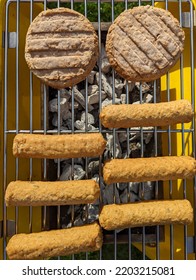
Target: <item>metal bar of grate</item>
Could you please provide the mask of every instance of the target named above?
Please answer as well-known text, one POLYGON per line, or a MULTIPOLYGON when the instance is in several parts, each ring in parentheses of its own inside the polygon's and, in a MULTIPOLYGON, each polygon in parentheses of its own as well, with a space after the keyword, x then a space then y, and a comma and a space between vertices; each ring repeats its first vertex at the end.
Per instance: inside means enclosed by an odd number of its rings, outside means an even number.
MULTIPOLYGON (((98 29, 97 34, 98 32, 98 45, 99 53, 101 53, 101 41, 102 37, 101 30, 101 8, 100 4, 101 4, 99 0, 97 0, 97 13, 98 29)), ((100 78, 99 80, 98 86, 99 102, 99 111, 101 111, 102 107, 102 92, 101 94, 102 82, 100 78)), ((102 170, 102 156, 100 156, 99 159, 99 183, 101 182, 102 170)), ((101 56, 99 56, 98 59, 99 73, 99 77, 101 77, 101 56)), ((101 248, 99 252, 99 258, 101 261, 103 257, 101 256, 103 255, 102 248, 101 248)), ((102 127, 100 119, 99 122, 99 130, 102 134, 102 127)), ((102 186, 100 183, 100 188, 101 194, 103 191, 102 186)), ((101 204, 102 206, 102 197, 101 195, 99 202, 100 200, 100 206, 101 204)), ((100 207, 100 211, 101 209, 101 205, 100 207)))
MULTIPOLYGON (((4 131, 7 130, 7 106, 8 108, 7 99, 8 79, 8 31, 8 26, 9 18, 8 16, 9 6, 6 2, 6 9, 5 28, 5 42, 4 61, 4 68, 5 72, 4 77, 4 131)), ((6 253, 7 238, 7 209, 4 201, 3 214, 3 258, 5 259, 7 258, 6 253)), ((3 181, 4 187, 4 194, 7 186, 7 135, 8 134, 4 133, 4 146, 3 153, 4 151, 3 164, 3 177, 4 175, 3 181)))
MULTIPOLYGON (((42 134, 45 132, 45 134, 57 134, 58 132, 58 130, 56 129, 51 129, 53 130, 47 129, 44 131, 44 129, 35 129, 37 130, 33 130, 32 133, 37 134, 42 134)), ((179 129, 170 129, 170 133, 182 133, 183 131, 187 133, 193 133, 193 129, 192 128, 190 129, 183 129, 185 130, 179 129)), ((161 133, 160 134, 164 133, 168 133, 168 129, 157 129, 157 133, 161 133)), ((16 134, 16 130, 6 130, 5 133, 8 134, 16 134)), ((32 131, 28 130, 26 130, 22 129, 17 132, 19 133, 29 133, 32 131)), ((62 129, 61 132, 61 134, 70 133, 73 131, 71 130, 66 130, 62 129)), ((102 133, 107 133, 112 132, 108 129, 101 129, 102 133)), ((154 132, 154 130, 153 129, 149 129, 147 130, 143 128, 143 132, 154 132)), ((126 132, 126 129, 118 129, 119 130, 115 132, 117 133, 126 132)), ((140 129, 134 128, 130 130, 132 131, 130 132, 136 132, 140 131, 140 129)), ((83 130, 77 130, 77 133, 83 133, 83 130)), ((88 133, 94 133, 90 131, 89 131, 88 133)))
MULTIPOLYGON (((72 120, 71 133, 74 133, 74 90, 72 87, 72 103, 71 110, 72 120)), ((72 159, 71 174, 71 179, 74 180, 74 159, 72 159)), ((74 206, 71 206, 71 211, 72 209, 71 213, 72 227, 74 224, 74 206)), ((71 4, 70 8, 73 9, 74 9, 74 0, 70 0, 70 6, 71 4)), ((72 260, 76 259, 75 258, 74 253, 72 256, 72 260)))
MULTIPOLYGON (((16 116, 15 114, 16 121, 16 133, 18 133, 19 125, 19 34, 20 16, 20 2, 21 1, 17 0, 16 5, 16 95, 15 93, 16 99, 16 116)), ((18 233, 19 215, 19 209, 17 206, 15 209, 15 222, 16 220, 15 227, 15 232, 18 233)), ((17 157, 15 160, 15 165, 16 169, 15 170, 15 175, 17 181, 19 177, 19 161, 17 157)))
MULTIPOLYGON (((113 68, 112 71, 112 104, 115 104, 115 72, 113 68)), ((118 231, 114 230, 114 258, 116 261, 117 257, 117 232, 118 231)), ((113 158, 117 157, 116 156, 116 129, 113 129, 113 158)), ((114 19, 114 0, 111 0, 111 20, 113 23, 114 19)), ((116 184, 113 184, 113 194, 114 198, 113 203, 116 203, 116 194, 115 196, 116 190, 116 184)))
MULTIPOLYGON (((30 108, 29 109, 30 119, 29 124, 30 132, 32 135, 33 127, 33 75, 31 70, 29 74, 30 75, 29 78, 30 85, 29 92, 29 104, 30 108)), ((29 208, 29 232, 32 232, 32 226, 33 220, 32 222, 33 216, 33 210, 31 205, 29 208)), ((29 160, 29 180, 32 181, 33 171, 33 160, 31 157, 29 160)), ((30 24, 32 23, 33 19, 33 0, 31 0, 30 3, 30 16, 29 14, 30 20, 30 24)))
MULTIPOLYGON (((87 134, 88 130, 88 81, 86 77, 85 82, 85 131, 87 134)), ((85 178, 88 179, 88 159, 86 156, 85 161, 85 178)), ((87 204, 85 207, 85 218, 87 224, 88 222, 88 217, 89 207, 87 204)), ((84 0, 84 13, 85 17, 88 17, 87 10, 87 0, 84 0)), ((88 252, 86 252, 86 261, 88 258, 88 252)))
MULTIPOLYGON (((195 109, 195 77, 194 72, 195 68, 194 61, 194 28, 193 9, 193 5, 192 1, 189 0, 190 10, 190 41, 191 65, 191 98, 193 109, 194 111, 195 109)), ((194 248, 193 250, 195 254, 195 258, 196 256, 196 207, 194 207, 194 248)), ((193 151, 193 155, 196 159, 195 150, 195 144, 194 146, 195 140, 195 118, 193 117, 192 125, 193 131, 192 135, 193 151)), ((195 176, 193 182, 194 190, 194 205, 196 205, 196 178, 195 176)))
MULTIPOLYGON (((102 3, 111 3, 111 0, 91 0, 87 0, 87 2, 92 3, 97 3, 99 1, 102 3)), ((140 1, 140 2, 144 4, 147 3, 150 5, 154 2, 152 1, 154 0, 147 0, 145 1, 140 1)), ((138 2, 139 4, 139 0, 128 0, 127 3, 137 3, 139 6, 138 2)), ((48 3, 56 3, 56 7, 57 6, 58 0, 47 0, 48 3)), ((36 3, 44 3, 44 0, 33 0, 35 4, 36 3)), ((28 3, 32 0, 20 0, 20 3, 28 3)), ((59 2, 64 3, 69 3, 72 1, 70 0, 62 0, 59 2)), ((175 3, 179 3, 179 1, 177 0, 168 0, 168 4, 169 2, 175 3)), ((8 4, 13 3, 14 3, 18 0, 7 0, 8 4)), ((121 3, 127 0, 115 0, 115 3, 121 3)), ((73 2, 78 3, 80 3, 84 1, 85 0, 76 0, 73 2)), ((160 2, 166 2, 166 0, 156 0, 158 1, 154 1, 155 2, 159 3, 160 2)), ((186 3, 188 1, 186 0, 182 0, 182 3, 186 3)), ((166 4, 167 7, 169 5, 167 4, 166 4)))
MULTIPOLYGON (((183 67, 184 59, 183 54, 181 54, 180 61, 180 84, 181 98, 184 99, 184 78, 183 67)), ((185 224, 184 229, 184 258, 186 261, 188 256, 187 253, 187 235, 188 235, 187 231, 187 227, 185 224)), ((182 155, 186 154, 185 153, 185 137, 184 128, 184 124, 182 124, 182 155)), ((180 26, 182 26, 182 4, 181 0, 179 2, 179 18, 180 26)), ((186 190, 187 192, 186 185, 186 180, 183 180, 183 198, 187 199, 185 198, 187 198, 186 190)))
MULTIPOLYGON (((133 259, 132 258, 132 251, 131 242, 132 244, 131 239, 132 241, 131 234, 131 228, 129 228, 128 231, 128 248, 129 260, 133 259)), ((127 128, 127 157, 129 157, 130 151, 130 145, 129 147, 130 139, 130 130, 131 129, 127 128)), ((129 98, 128 82, 126 80, 126 102, 128 105, 130 101, 129 98)), ((128 184, 127 199, 127 204, 130 200, 130 183, 128 184)), ((125 0, 125 10, 129 9, 128 8, 128 0, 125 0)))
MULTIPOLYGON (((173 225, 170 225, 170 259, 173 260, 174 256, 174 242, 173 237, 174 233, 173 229, 173 225)), ((166 79, 167 97, 167 101, 170 101, 170 76, 168 72, 166 75, 166 79)), ((171 144, 171 126, 169 126, 168 131, 168 155, 170 156, 172 155, 171 144)), ((169 180, 169 198, 172 199, 172 192, 173 184, 171 180, 169 180)), ((165 9, 168 10, 168 0, 166 0, 165 5, 165 9)))
MULTIPOLYGON (((160 258, 160 248, 159 244, 160 240, 160 228, 158 225, 156 228, 156 259, 159 260, 160 258)), ((158 156, 158 142, 157 127, 155 127, 154 130, 154 150, 155 148, 154 155, 155 157, 158 156)), ((153 87, 153 99, 155 104, 157 101, 156 94, 157 96, 156 88, 157 90, 157 82, 155 79, 153 87)), ((158 199, 159 195, 159 188, 158 181, 156 181, 155 184, 155 199, 158 199)), ((154 0, 152 0, 152 6, 156 5, 155 4, 154 0)))

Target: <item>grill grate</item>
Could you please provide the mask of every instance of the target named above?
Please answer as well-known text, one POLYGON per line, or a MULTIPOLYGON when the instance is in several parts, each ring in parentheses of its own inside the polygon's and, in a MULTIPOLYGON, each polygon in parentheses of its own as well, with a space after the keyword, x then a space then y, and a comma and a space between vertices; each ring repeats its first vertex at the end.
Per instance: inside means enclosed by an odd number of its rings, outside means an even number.
MULTIPOLYGON (((24 60, 24 48, 25 36, 28 26, 39 12, 47 8, 48 3, 54 4, 58 7, 68 3, 71 9, 76 9, 78 1, 61 1, 11 0, 6 2, 5 15, 4 66, 4 119, 3 180, 4 192, 10 180, 48 180, 52 174, 51 161, 32 159, 13 159, 12 154, 12 145, 13 137, 18 133, 32 133, 51 134, 74 133, 74 92, 72 88, 71 107, 72 121, 70 130, 62 130, 60 122, 61 118, 60 105, 61 91, 57 91, 58 106, 57 113, 58 124, 56 129, 50 129, 48 119, 48 105, 50 89, 38 81, 28 69, 24 60), (10 37, 14 38, 14 43, 10 42, 10 37)), ((152 239, 147 234, 147 230, 144 226, 139 233, 139 242, 135 243, 134 231, 130 229, 121 234, 116 231, 104 236, 104 240, 111 244, 112 252, 108 258, 112 259, 125 258, 120 256, 121 242, 125 243, 123 248, 126 252, 126 258, 130 259, 135 258, 132 243, 141 250, 143 259, 152 255, 157 259, 166 258, 170 259, 181 258, 186 259, 195 257, 189 254, 189 237, 195 238, 195 222, 194 227, 184 226, 179 227, 171 225, 163 229, 160 225, 155 228, 152 239), (177 252, 178 238, 179 236, 181 252, 177 252), (163 250, 160 241, 165 241, 166 245, 163 250)), ((160 6, 175 12, 175 16, 178 17, 182 26, 183 20, 183 11, 190 13, 189 26, 186 30, 186 45, 185 50, 175 68, 178 74, 169 73, 159 80, 153 82, 153 101, 158 102, 159 95, 163 101, 186 98, 190 100, 195 109, 195 103, 194 52, 193 5, 191 1, 161 1, 160 6)), ((53 213, 52 208, 44 207, 42 209, 33 207, 25 208, 16 207, 11 209, 3 206, 3 219, 2 258, 6 259, 6 246, 9 236, 14 233, 39 231, 47 228, 53 213)), ((162 142, 162 154, 167 155, 183 154, 195 156, 195 128, 194 120, 191 125, 180 125, 163 129, 156 127, 151 130, 139 129, 132 130, 141 133, 141 157, 144 156, 143 136, 145 132, 152 132, 154 136, 154 157, 159 154, 160 138, 162 142)), ((103 5, 107 2, 107 10, 110 14, 111 23, 118 14, 118 12, 128 8, 132 5, 141 5, 146 4, 155 5, 155 1, 103 1, 90 1, 84 0, 82 11, 86 17, 90 17, 89 9, 93 5, 97 19, 96 26, 99 39, 99 49, 101 54, 103 32, 110 23, 104 24, 103 19, 103 5)), ((164 197, 173 198, 189 198, 196 209, 196 189, 195 180, 191 181, 185 180, 178 182, 168 181, 163 187, 164 197)), ((113 135, 114 156, 116 144, 116 129, 111 130, 103 128, 99 122, 99 132, 104 133, 109 133, 113 135)), ((87 252, 82 258, 105 258, 104 251, 109 246, 104 244, 98 255, 92 255, 87 252)), ((87 133, 88 95, 88 82, 86 78, 85 85, 85 112, 86 116, 85 127, 87 133)), ((61 228, 62 207, 58 206, 56 212, 56 227, 61 228)), ((113 103, 115 103, 115 71, 112 70, 112 89, 113 103)), ((129 142, 130 129, 121 129, 117 132, 127 132, 127 155, 130 154, 129 142)), ((59 180, 61 172, 61 162, 57 160, 55 178, 59 180)), ((159 199, 160 191, 160 183, 155 182, 155 199, 159 199)), ((101 110, 101 90, 102 82, 99 78, 99 110, 101 110)), ((103 159, 99 157, 99 177, 102 173, 101 168, 103 159)), ((99 56, 98 64, 99 68, 99 77, 101 77, 101 56, 99 56)), ((88 176, 88 157, 85 161, 86 179, 88 176)), ((74 158, 71 162, 72 180, 74 175, 74 158)), ((71 209, 71 221, 74 222, 74 205, 71 209)), ((140 103, 142 101, 142 84, 139 88, 140 103)), ((128 83, 126 89, 126 100, 129 104, 128 83)), ((141 183, 141 189, 144 194, 144 183, 141 183)), ((88 204, 86 210, 86 218, 88 215, 88 204)), ((115 203, 115 188, 113 190, 115 203)), ((79 257, 71 255, 72 259, 79 257)))

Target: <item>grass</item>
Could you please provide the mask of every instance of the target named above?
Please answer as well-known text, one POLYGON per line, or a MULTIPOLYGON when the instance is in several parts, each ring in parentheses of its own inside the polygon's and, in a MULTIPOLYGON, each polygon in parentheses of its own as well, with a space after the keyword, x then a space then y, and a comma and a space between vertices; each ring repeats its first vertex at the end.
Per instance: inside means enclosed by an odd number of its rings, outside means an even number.
MULTIPOLYGON (((100 17, 102 22, 111 22, 112 20, 112 7, 111 3, 100 3, 100 17)), ((92 22, 97 22, 98 20, 98 8, 97 3, 89 3, 88 1, 87 6, 87 15, 88 19, 92 22)), ((121 2, 119 3, 114 3, 114 10, 113 8, 114 18, 115 18, 121 13, 125 10, 125 3, 121 2)), ((74 3, 74 9, 84 15, 85 13, 85 4, 83 3, 74 3)), ((52 9, 57 7, 57 3, 48 3, 47 6, 48 8, 52 9)), ((131 8, 138 5, 137 2, 135 3, 128 3, 126 7, 131 8)), ((61 7, 71 8, 71 4, 69 3, 65 3, 61 4, 61 7)))

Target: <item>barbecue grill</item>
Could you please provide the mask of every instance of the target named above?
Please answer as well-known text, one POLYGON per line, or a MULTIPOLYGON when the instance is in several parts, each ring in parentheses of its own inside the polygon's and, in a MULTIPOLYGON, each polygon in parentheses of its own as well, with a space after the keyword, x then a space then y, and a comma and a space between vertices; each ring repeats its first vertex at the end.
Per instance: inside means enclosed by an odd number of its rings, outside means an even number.
MULTIPOLYGON (((29 0, 0 0, 0 33, 1 53, 0 68, 1 111, 0 115, 1 139, 0 200, 0 259, 7 259, 5 248, 9 239, 13 234, 23 232, 27 233, 62 227, 62 218, 66 213, 67 208, 59 207, 6 207, 3 198, 8 183, 13 180, 59 180, 61 175, 61 160, 56 161, 33 159, 15 159, 12 154, 12 144, 14 136, 19 133, 61 134, 66 133, 75 133, 74 121, 74 100, 75 91, 71 88, 71 129, 62 129, 61 124, 61 90, 55 91, 43 84, 29 71, 24 58, 25 35, 30 24, 35 17, 52 3, 58 7, 68 4, 71 9, 76 9, 78 2, 83 4, 82 12, 88 19, 91 14, 89 3, 93 3, 96 19, 93 23, 99 38, 99 49, 100 55, 108 28, 119 12, 133 6, 148 4, 168 10, 178 19, 185 32, 186 38, 184 51, 176 65, 165 75, 151 83, 153 102, 168 101, 185 98, 191 102, 195 112, 195 58, 194 35, 195 31, 194 20, 196 14, 194 9, 195 1, 151 1, 91 0, 63 1, 29 0), (57 123, 56 128, 50 126, 49 101, 54 94, 57 99, 57 123), (108 3, 107 10, 111 22, 103 22, 103 3, 108 3), (120 9, 115 8, 120 4, 120 9)), ((104 250, 110 248, 111 254, 106 258, 118 259, 122 243, 128 260, 134 258, 133 250, 135 246, 140 251, 143 259, 195 259, 196 251, 196 185, 194 180, 181 180, 161 182, 155 182, 154 189, 154 199, 178 199, 187 198, 192 204, 194 211, 194 223, 189 226, 176 225, 152 227, 148 228, 130 229, 123 231, 104 232, 104 241, 103 248, 96 254, 85 253, 79 256, 71 255, 71 259, 77 258, 88 259, 105 259, 104 250)), ((178 125, 166 128, 155 127, 150 130, 153 134, 153 141, 152 156, 163 155, 190 155, 195 157, 195 118, 191 123, 178 125)), ((102 82, 101 55, 97 61, 99 77, 98 85, 99 91, 98 112, 101 108, 102 82)), ((102 134, 107 133, 112 136, 113 145, 113 158, 115 155, 117 130, 106 130, 99 122, 98 129, 102 134)), ((84 131, 88 132, 88 79, 83 84, 84 89, 86 121, 84 131)), ((136 128, 135 132, 140 132, 140 156, 144 157, 144 134, 150 131, 145 128, 136 128)), ((116 74, 113 69, 111 73, 112 81, 112 100, 115 104, 115 80, 116 74)), ((125 129, 121 131, 127 133, 127 155, 130 155, 130 129, 125 129)), ((69 209, 70 213, 69 225, 74 226, 75 213, 74 206, 69 209)), ((84 223, 89 223, 89 205, 82 208, 85 213, 84 223)), ((90 159, 84 158, 85 179, 89 177, 88 164, 90 159)), ((126 103, 130 103, 128 87, 128 83, 125 84, 126 103)), ((102 156, 99 160, 99 177, 102 177, 102 156)), ((74 179, 74 160, 71 160, 71 179, 74 179)), ((138 87, 139 99, 142 103, 142 83, 138 87)), ((144 184, 140 183, 141 200, 144 199, 144 184)), ((113 201, 116 203, 115 184, 111 190, 113 201)), ((127 203, 131 197, 127 191, 127 203)), ((104 202, 101 196, 100 205, 104 202)))

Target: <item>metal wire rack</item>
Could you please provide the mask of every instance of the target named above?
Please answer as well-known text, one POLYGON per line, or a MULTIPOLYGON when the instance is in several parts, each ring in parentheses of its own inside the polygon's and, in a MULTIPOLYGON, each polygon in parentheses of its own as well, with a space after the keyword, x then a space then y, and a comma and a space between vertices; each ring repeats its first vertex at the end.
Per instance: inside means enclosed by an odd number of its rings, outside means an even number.
MULTIPOLYGON (((54 3, 58 7, 68 2, 70 9, 75 9, 76 2, 83 2, 83 13, 88 19, 89 13, 89 4, 93 3, 96 10, 97 20, 95 24, 99 40, 99 49, 101 53, 103 30, 102 5, 107 2, 109 7, 111 23, 116 17, 116 4, 121 3, 121 10, 126 9, 133 5, 141 5, 145 4, 154 5, 160 4, 165 9, 171 9, 175 6, 175 13, 186 33, 186 53, 182 55, 175 69, 178 74, 168 73, 161 80, 153 82, 153 102, 157 102, 157 96, 166 101, 185 98, 190 99, 195 110, 195 85, 194 62, 194 19, 193 4, 190 0, 186 1, 144 1, 98 0, 92 1, 84 0, 74 1, 20 0, 8 0, 5 4, 4 49, 3 112, 4 116, 3 133, 3 189, 5 193, 7 185, 11 180, 48 180, 51 170, 49 161, 45 159, 41 160, 33 159, 13 159, 12 154, 12 142, 15 134, 24 133, 57 134, 74 133, 74 90, 72 89, 71 105, 72 122, 70 131, 61 129, 60 118, 60 103, 61 93, 57 90, 58 106, 58 124, 57 129, 50 129, 48 122, 48 104, 49 88, 38 81, 28 69, 24 61, 24 49, 25 35, 28 27, 38 12, 47 9, 48 3, 54 3), (173 87, 174 83, 178 88, 177 92, 173 87)), ((120 234, 116 231, 112 232, 108 238, 112 252, 110 258, 119 259, 119 243, 125 242, 126 258, 130 259, 134 258, 132 243, 140 249, 143 259, 153 254, 156 259, 166 258, 170 259, 179 258, 188 259, 191 253, 191 258, 195 258, 195 221, 192 227, 185 226, 180 228, 172 225, 162 231, 160 226, 156 226, 152 240, 148 238, 145 226, 141 229, 139 241, 136 245, 132 229, 127 229, 125 237, 121 238, 120 234), (178 254, 175 240, 180 234, 181 250, 180 257, 178 254), (168 253, 164 255, 162 246, 160 241, 165 241, 168 253), (168 238, 164 235, 168 231, 168 238)), ((6 245, 9 237, 15 233, 36 231, 47 228, 49 222, 51 210, 47 207, 40 208, 28 207, 23 208, 17 207, 9 209, 4 204, 2 208, 3 218, 1 225, 2 245, 2 258, 6 260, 6 245)), ((179 125, 175 127, 162 128, 156 127, 151 130, 154 136, 154 156, 157 156, 161 138, 162 144, 162 154, 173 155, 177 153, 195 156, 195 124, 193 119, 191 125, 179 125)), ((196 188, 195 179, 191 181, 174 182, 169 180, 164 187, 164 197, 173 198, 179 197, 191 199, 195 212, 196 206, 196 188), (180 184, 179 192, 176 193, 176 188, 180 184)), ((112 130, 106 130, 99 122, 99 132, 103 133, 109 133, 113 135, 113 147, 116 148, 116 133, 127 132, 127 156, 130 152, 129 142, 130 129, 112 130)), ((85 110, 86 116, 85 129, 87 133, 88 119, 88 82, 86 78, 85 85, 85 110)), ((91 255, 87 252, 80 258, 96 258, 100 259, 104 258, 104 244, 97 256, 91 255)), ((56 216, 56 228, 61 228, 61 207, 57 207, 56 216)), ((144 157, 143 134, 146 132, 144 128, 140 128, 141 138, 141 157, 144 157)), ((112 73, 113 83, 112 89, 113 95, 113 102, 115 102, 115 73, 113 69, 112 73)), ((57 160, 56 179, 59 180, 61 171, 60 160, 57 160)), ((159 199, 160 184, 156 181, 155 188, 155 199, 159 199)), ((101 79, 99 79, 99 112, 101 109, 101 79)), ((86 179, 88 175, 88 157, 85 161, 86 179)), ((126 90, 126 102, 130 103, 127 85, 126 90)), ((99 157, 100 164, 99 171, 101 177, 102 157, 99 157)), ((72 180, 74 175, 74 159, 72 159, 72 180)), ((140 84, 140 102, 142 102, 142 89, 140 84)), ((74 206, 71 217, 74 222, 74 206)), ((101 65, 101 57, 99 56, 98 65, 101 65)), ((88 205, 85 212, 88 213, 88 205)), ((101 66, 99 72, 101 77, 101 66)), ((140 190, 144 188, 143 183, 140 190)), ((75 258, 74 254, 71 258, 75 258)))

